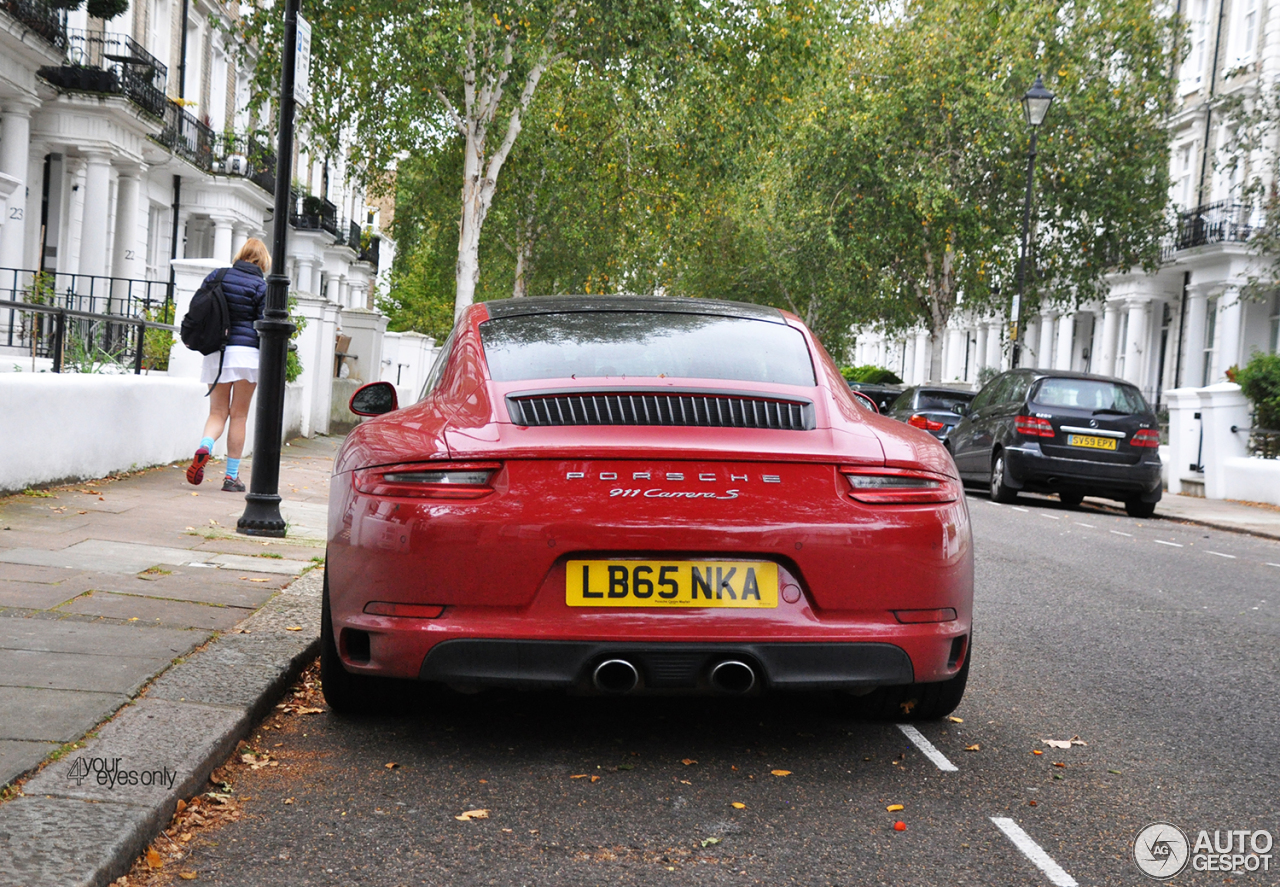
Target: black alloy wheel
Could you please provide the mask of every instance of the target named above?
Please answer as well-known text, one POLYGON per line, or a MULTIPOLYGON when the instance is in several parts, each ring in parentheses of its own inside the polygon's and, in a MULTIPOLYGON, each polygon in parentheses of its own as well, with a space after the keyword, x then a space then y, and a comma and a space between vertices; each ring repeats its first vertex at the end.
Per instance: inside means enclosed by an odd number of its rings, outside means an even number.
POLYGON ((1017 491, 1005 483, 1005 464, 1003 454, 997 453, 992 464, 989 488, 991 501, 1006 504, 1015 501, 1017 497, 1017 491))
POLYGON ((1155 511, 1157 502, 1146 502, 1136 498, 1125 501, 1125 508, 1128 515, 1135 518, 1148 518, 1152 517, 1155 511))

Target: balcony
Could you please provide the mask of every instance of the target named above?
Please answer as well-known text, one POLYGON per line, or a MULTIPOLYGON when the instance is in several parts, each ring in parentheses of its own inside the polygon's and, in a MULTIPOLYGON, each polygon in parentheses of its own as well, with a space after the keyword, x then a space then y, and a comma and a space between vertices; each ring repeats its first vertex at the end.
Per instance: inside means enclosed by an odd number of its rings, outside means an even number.
POLYGON ((156 140, 204 172, 213 172, 215 136, 212 130, 175 102, 168 100, 164 112, 164 128, 156 140))
POLYGON ((57 49, 64 51, 67 47, 67 33, 63 17, 59 10, 40 0, 0 0, 0 6, 10 15, 57 49))
POLYGON ((1194 210, 1179 214, 1174 244, 1174 250, 1184 250, 1208 244, 1223 243, 1246 243, 1260 226, 1253 205, 1224 201, 1201 206, 1194 210))
POLYGON ((256 136, 226 133, 214 137, 212 153, 212 165, 211 172, 229 176, 240 176, 246 178, 270 194, 274 195, 277 157, 256 136))
POLYGON ((333 235, 337 241, 341 241, 339 230, 336 204, 313 195, 302 195, 296 190, 291 192, 293 210, 290 216, 290 223, 295 229, 324 231, 333 235))
POLYGON ((379 263, 380 239, 378 236, 369 236, 359 252, 358 261, 366 262, 378 267, 379 263))
POLYGON ((166 109, 164 90, 168 69, 127 35, 77 29, 64 31, 68 61, 59 67, 47 66, 40 69, 39 74, 60 90, 124 95, 144 111, 156 117, 164 117, 166 109))

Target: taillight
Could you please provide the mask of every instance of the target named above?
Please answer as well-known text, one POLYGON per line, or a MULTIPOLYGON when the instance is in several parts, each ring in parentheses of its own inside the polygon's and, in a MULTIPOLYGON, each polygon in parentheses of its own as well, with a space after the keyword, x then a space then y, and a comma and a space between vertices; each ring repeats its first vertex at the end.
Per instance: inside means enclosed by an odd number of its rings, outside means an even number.
POLYGON ((1055 432, 1051 423, 1046 419, 1034 416, 1020 416, 1015 417, 1015 425, 1018 433, 1030 437, 1055 437, 1055 432))
POLYGON ((1151 429, 1140 429, 1133 437, 1130 442, 1131 446, 1157 448, 1160 444, 1158 431, 1151 429))
POLYGON ((491 493, 490 480, 501 466, 497 463, 452 463, 438 464, 399 465, 353 471, 353 485, 357 491, 365 494, 388 497, 455 499, 476 499, 491 493))
POLYGON ((940 431, 945 427, 943 422, 933 420, 922 414, 915 414, 910 417, 907 424, 917 428, 929 431, 940 431))
POLYGON ((839 469, 850 485, 849 497, 864 503, 886 504, 941 503, 955 501, 960 496, 958 480, 917 470, 843 468, 839 469))

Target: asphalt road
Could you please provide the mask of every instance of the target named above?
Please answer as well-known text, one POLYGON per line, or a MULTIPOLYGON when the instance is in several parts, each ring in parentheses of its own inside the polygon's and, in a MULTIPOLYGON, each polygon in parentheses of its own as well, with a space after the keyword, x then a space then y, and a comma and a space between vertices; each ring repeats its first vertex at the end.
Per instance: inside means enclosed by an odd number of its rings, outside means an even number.
MULTIPOLYGON (((1144 824, 1165 819, 1195 837, 1198 830, 1265 829, 1280 837, 1280 703, 1280 543, 1161 520, 1139 521, 1097 509, 1071 510, 1045 498, 1002 507, 971 495, 977 550, 976 643, 969 691, 953 722, 923 723, 918 730, 955 771, 945 772, 895 725, 851 721, 832 699, 730 700, 603 700, 515 694, 414 698, 411 713, 356 721, 340 721, 327 712, 271 717, 252 743, 279 765, 228 770, 242 818, 198 834, 182 866, 203 883, 230 885, 597 885, 601 884, 1006 885, 1110 885, 1151 883, 1132 862, 1132 842, 1144 824), (993 819, 1011 820, 1026 838, 1021 849, 993 819), (1042 742, 1074 738, 1086 743, 1059 750, 1042 742), (488 818, 458 821, 468 810, 488 810, 488 818)), ((1184 871, 1173 884, 1280 883, 1279 863, 1270 872, 1232 875, 1184 871)))

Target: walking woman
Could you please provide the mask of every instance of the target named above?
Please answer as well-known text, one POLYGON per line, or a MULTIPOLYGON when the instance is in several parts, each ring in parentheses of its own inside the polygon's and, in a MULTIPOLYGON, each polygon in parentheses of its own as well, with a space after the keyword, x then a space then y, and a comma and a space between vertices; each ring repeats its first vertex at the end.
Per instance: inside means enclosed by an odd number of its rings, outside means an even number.
POLYGON ((200 485, 215 442, 230 422, 227 444, 227 465, 222 487, 223 492, 244 492, 245 484, 237 477, 244 448, 248 413, 257 382, 259 361, 259 339, 253 323, 263 317, 266 291, 265 275, 271 266, 271 258, 264 242, 251 237, 244 244, 222 281, 230 316, 230 330, 224 355, 215 352, 204 357, 201 381, 211 386, 209 415, 200 444, 186 473, 188 483, 200 485))

